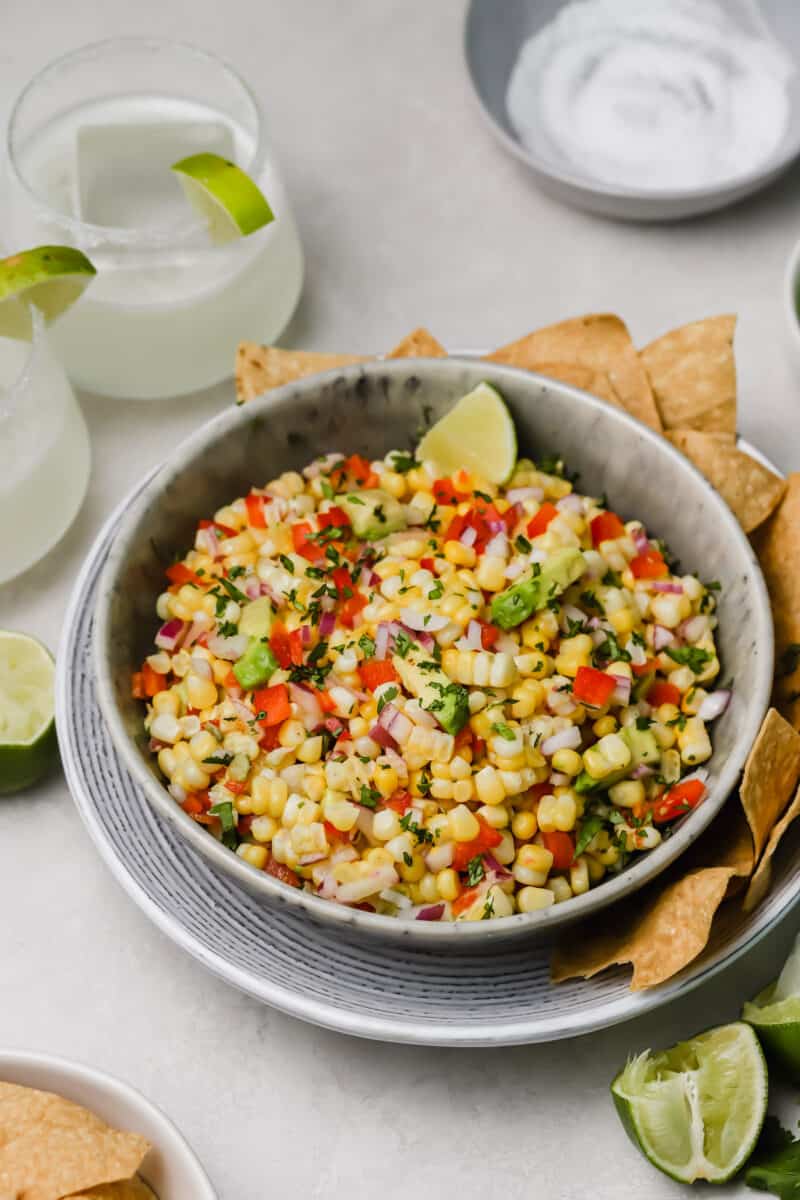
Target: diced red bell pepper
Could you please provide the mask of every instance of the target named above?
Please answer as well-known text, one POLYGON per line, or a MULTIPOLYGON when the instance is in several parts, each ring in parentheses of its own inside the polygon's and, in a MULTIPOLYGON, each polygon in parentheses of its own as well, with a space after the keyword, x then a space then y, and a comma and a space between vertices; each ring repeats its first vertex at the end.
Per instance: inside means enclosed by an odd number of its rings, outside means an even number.
POLYGON ((264 868, 265 873, 269 874, 284 883, 297 888, 301 887, 301 881, 299 876, 290 868, 286 865, 278 862, 271 854, 264 868))
POLYGON ((684 815, 699 804, 706 792, 706 786, 698 779, 692 779, 677 784, 670 788, 652 807, 653 819, 655 823, 660 824, 667 823, 684 815))
POLYGON ((473 761, 478 761, 483 757, 486 751, 486 740, 476 735, 473 735, 472 741, 473 761))
POLYGON ((437 503, 444 505, 454 506, 468 498, 468 493, 458 491, 455 487, 451 478, 440 478, 435 480, 432 486, 432 491, 437 503))
POLYGON ((260 495, 251 494, 244 498, 247 512, 248 523, 255 528, 266 528, 266 520, 264 510, 264 497, 260 495))
POLYGON ((659 707, 664 704, 679 705, 681 700, 681 693, 677 686, 665 680, 655 680, 647 692, 645 698, 648 704, 654 707, 659 707))
POLYGON ((481 628, 481 642, 483 650, 492 650, 500 635, 500 629, 496 626, 488 622, 478 621, 481 628))
POLYGON ((399 788, 393 795, 384 801, 384 806, 393 810, 401 814, 405 813, 412 805, 412 798, 409 792, 399 788))
POLYGON ((320 529, 331 527, 342 528, 349 528, 351 525, 351 520, 347 513, 340 506, 333 506, 324 512, 318 514, 318 524, 320 529))
POLYGON ((332 712, 335 707, 335 703, 329 693, 326 691, 315 688, 308 683, 307 686, 314 695, 324 712, 332 712))
POLYGON ((648 659, 643 663, 630 663, 632 672, 635 676, 639 677, 655 673, 657 669, 658 665, 655 659, 648 659))
POLYGON ((426 569, 432 573, 434 572, 435 568, 435 562, 433 558, 427 556, 420 559, 420 566, 424 569, 426 569))
POLYGON ((388 682, 394 682, 398 681, 398 675, 391 661, 382 661, 371 659, 361 663, 358 668, 359 677, 364 688, 373 692, 380 686, 388 682))
POLYGON ((254 705, 256 710, 258 723, 265 727, 276 726, 291 716, 291 710, 288 689, 285 683, 281 683, 254 691, 254 705))
POLYGON ((207 586, 208 581, 194 572, 184 562, 177 562, 168 567, 165 573, 167 577, 172 583, 177 585, 192 584, 199 587, 203 587, 207 586))
POLYGON ((553 785, 548 782, 543 782, 534 785, 526 791, 526 796, 531 800, 533 804, 538 804, 544 795, 551 794, 553 790, 553 785))
POLYGON ((224 785, 226 789, 235 795, 242 795, 246 790, 249 784, 245 781, 240 781, 228 778, 225 781, 224 785))
POLYGON ((271 628, 269 642, 270 647, 281 669, 288 669, 292 664, 292 648, 289 634, 282 622, 274 621, 271 628))
POLYGON ((347 477, 351 478, 357 486, 364 488, 371 488, 377 486, 378 477, 372 470, 368 461, 360 455, 354 453, 333 468, 329 476, 332 486, 336 489, 340 488, 347 477))
POLYGON ((550 832, 542 832, 542 839, 545 847, 553 856, 553 870, 567 870, 573 864, 574 858, 575 844, 570 834, 560 831, 552 831, 550 832))
POLYGON ((198 815, 206 812, 211 806, 211 801, 207 791, 190 793, 181 804, 182 810, 191 815, 198 815))
POLYGON ((452 903, 451 907, 453 915, 457 916, 471 907, 478 897, 480 893, 480 888, 476 886, 464 890, 452 903))
POLYGON ((529 537, 536 537, 544 533, 553 519, 559 515, 559 511, 554 504, 545 501, 527 524, 526 530, 529 537))
POLYGON ((454 540, 459 540, 461 534, 467 525, 467 514, 456 514, 451 520, 444 535, 445 541, 454 540))
POLYGON ((597 708, 601 708, 608 703, 616 687, 616 682, 611 676, 594 668, 582 666, 578 668, 573 685, 573 699, 597 708))
POLYGON ((338 617, 341 622, 346 628, 353 629, 362 610, 367 605, 367 598, 357 591, 353 596, 347 599, 341 606, 338 611, 338 617))
POLYGON ((217 521, 213 521, 205 519, 201 519, 198 523, 198 529, 203 530, 211 528, 223 535, 226 539, 237 536, 237 531, 234 529, 217 521))
POLYGON ((596 548, 605 540, 615 540, 625 536, 625 528, 618 515, 610 511, 604 511, 590 521, 590 527, 593 544, 596 548))
POLYGON ((452 864, 455 869, 461 871, 466 870, 468 864, 473 858, 490 850, 500 844, 502 836, 498 831, 489 826, 481 816, 477 815, 480 831, 476 837, 469 842, 456 842, 452 864))
POLYGON ((132 673, 131 679, 131 697, 138 700, 146 700, 146 693, 144 687, 144 683, 142 671, 132 673))
POLYGON ((293 544, 295 551, 307 560, 313 563, 321 563, 325 558, 325 550, 318 542, 311 540, 313 534, 310 524, 306 522, 299 522, 292 525, 291 530, 293 544))
POLYGON ((279 745, 280 725, 264 728, 262 733, 258 741, 259 746, 263 751, 268 752, 276 749, 279 745))
POLYGON ((472 745, 474 734, 468 723, 455 735, 454 744, 455 751, 457 751, 464 747, 472 745))
POLYGON ((332 573, 332 579, 338 593, 340 600, 345 600, 350 598, 354 593, 354 585, 348 569, 342 565, 334 569, 332 573))
POLYGON ((635 578, 647 580, 664 578, 668 573, 668 567, 661 554, 657 550, 653 549, 636 555, 629 564, 632 573, 635 578))
POLYGON ((150 698, 167 689, 168 685, 166 676, 155 671, 149 663, 145 661, 141 669, 142 685, 145 697, 150 698))

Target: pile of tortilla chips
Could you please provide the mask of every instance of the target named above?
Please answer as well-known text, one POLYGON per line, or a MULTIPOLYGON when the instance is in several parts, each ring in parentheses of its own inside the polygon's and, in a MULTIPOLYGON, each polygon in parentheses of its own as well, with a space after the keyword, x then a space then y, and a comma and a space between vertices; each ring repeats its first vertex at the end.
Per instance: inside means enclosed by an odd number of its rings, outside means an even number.
POLYGON ((150 1148, 148 1141, 139 1134, 118 1131, 108 1126, 92 1112, 55 1094, 0 1081, 0 1199, 9 1200, 155 1200, 155 1193, 136 1175, 150 1148))
MULTIPOLYGON (((732 796, 706 832, 678 862, 640 893, 641 902, 624 910, 619 906, 573 928, 554 953, 552 974, 555 982, 577 976, 588 977, 616 964, 632 964, 634 991, 662 983, 693 961, 707 945, 716 912, 723 901, 738 898, 748 912, 766 895, 770 882, 772 857, 784 832, 800 812, 800 568, 792 569, 800 548, 800 472, 784 480, 736 445, 736 374, 733 347, 735 317, 724 315, 681 326, 637 352, 624 321, 612 314, 590 314, 537 330, 487 355, 487 360, 532 371, 569 383, 623 409, 665 437, 695 464, 726 502, 751 538, 763 570, 772 603, 776 637, 776 676, 773 703, 747 761, 739 796, 732 796)), ((242 404, 273 388, 311 374, 367 360, 362 356, 310 353, 241 343, 236 360, 237 401, 242 404)), ((426 329, 415 329, 387 357, 444 357, 447 351, 426 329)))

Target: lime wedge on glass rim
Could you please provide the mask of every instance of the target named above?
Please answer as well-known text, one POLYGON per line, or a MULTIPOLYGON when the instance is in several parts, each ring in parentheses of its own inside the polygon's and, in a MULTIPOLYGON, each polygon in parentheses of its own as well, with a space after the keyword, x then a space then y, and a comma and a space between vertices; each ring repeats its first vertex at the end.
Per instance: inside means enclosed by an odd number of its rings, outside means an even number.
POLYGON ((0 631, 0 795, 14 793, 34 784, 45 774, 57 756, 57 747, 54 717, 54 661, 48 650, 37 640, 23 633, 0 631))
POLYGON ((70 246, 44 245, 22 251, 0 260, 0 336, 23 339, 29 339, 31 335, 30 305, 36 305, 48 322, 53 320, 78 299, 96 273, 94 266, 80 250, 70 246))
POLYGON ((767 1066, 757 1038, 748 1024, 738 1022, 712 1029, 658 1053, 645 1052, 631 1059, 612 1083, 611 1091, 617 1111, 630 1139, 655 1167, 680 1182, 690 1183, 699 1180, 721 1183, 739 1172, 756 1145, 766 1113, 768 1094, 767 1066))
POLYGON ((753 1027, 769 1059, 777 1064, 784 1073, 796 1081, 800 1081, 800 936, 799 936, 777 980, 744 1005, 742 1019, 753 1027))
POLYGON ((493 483, 500 484, 506 482, 513 472, 517 457, 517 438, 513 420, 501 395, 492 385, 483 382, 457 402, 423 437, 417 449, 417 458, 422 461, 433 461, 444 474, 451 474, 461 468, 472 471, 493 483))
POLYGON ((201 218, 207 221, 211 239, 214 244, 222 244, 250 235, 274 220, 274 214, 268 202, 256 184, 243 170, 227 159, 212 153, 200 153, 185 158, 173 164, 171 169, 178 177, 189 202, 201 218))

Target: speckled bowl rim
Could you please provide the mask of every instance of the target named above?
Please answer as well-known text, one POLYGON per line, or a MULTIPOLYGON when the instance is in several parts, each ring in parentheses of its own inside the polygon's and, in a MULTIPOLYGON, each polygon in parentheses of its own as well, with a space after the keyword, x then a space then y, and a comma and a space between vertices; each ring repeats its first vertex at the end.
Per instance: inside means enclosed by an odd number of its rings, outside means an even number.
POLYGON ((368 374, 396 375, 401 379, 422 371, 430 376, 474 364, 474 357, 452 355, 445 358, 374 360, 325 372, 275 388, 243 406, 231 407, 207 422, 176 447, 138 495, 122 523, 103 570, 95 609, 94 672, 99 706, 121 760, 160 816, 171 822, 200 854, 252 894, 305 911, 317 922, 385 940, 406 939, 422 947, 470 944, 475 950, 533 935, 543 937, 557 928, 592 915, 636 891, 657 876, 689 848, 718 813, 735 786, 768 707, 771 692, 774 639, 771 611, 766 585, 752 547, 731 510, 695 466, 660 435, 630 415, 581 390, 545 376, 501 364, 485 363, 487 376, 502 390, 505 380, 510 390, 545 387, 559 395, 577 419, 598 414, 649 441, 677 472, 695 476, 708 496, 709 520, 714 519, 720 536, 737 544, 749 574, 756 620, 767 643, 747 704, 747 713, 738 745, 722 767, 716 790, 685 818, 672 836, 617 876, 578 896, 546 909, 487 922, 412 922, 350 908, 289 886, 250 866, 212 837, 186 814, 149 772, 118 711, 106 649, 109 637, 110 599, 125 562, 142 512, 162 495, 185 466, 231 429, 248 425, 291 396, 311 396, 336 378, 346 387, 368 374))

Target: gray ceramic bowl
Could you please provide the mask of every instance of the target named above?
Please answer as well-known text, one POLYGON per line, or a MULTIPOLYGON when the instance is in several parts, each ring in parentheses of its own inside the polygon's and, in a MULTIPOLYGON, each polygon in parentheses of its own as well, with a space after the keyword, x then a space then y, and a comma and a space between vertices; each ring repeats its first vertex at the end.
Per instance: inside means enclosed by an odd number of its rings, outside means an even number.
MULTIPOLYGON (((506 148, 530 168, 542 189, 561 201, 604 215, 639 221, 681 219, 722 208, 766 186, 780 174, 800 152, 800 77, 796 74, 789 85, 790 113, 786 134, 772 157, 750 172, 742 174, 726 184, 693 189, 640 191, 630 187, 613 187, 576 172, 554 155, 534 154, 521 143, 510 122, 506 108, 506 88, 520 48, 526 40, 551 21, 565 1, 561 0, 471 0, 466 13, 464 51, 468 73, 482 112, 494 134, 506 148)), ((766 29, 796 60, 800 62, 800 9, 785 0, 760 0, 759 14, 766 29)))
POLYGON ((576 389, 516 369, 465 359, 374 361, 285 386, 241 408, 232 408, 201 428, 172 454, 132 507, 108 560, 96 608, 95 664, 100 705, 122 759, 158 813, 175 824, 196 849, 217 868, 268 903, 304 908, 311 919, 344 929, 443 947, 451 944, 480 946, 552 929, 628 896, 677 858, 707 826, 733 788, 766 709, 772 678, 773 638, 769 605, 763 580, 747 540, 726 505, 688 461, 657 435, 620 411, 576 389), (726 714, 715 723, 708 798, 670 838, 623 873, 587 893, 544 911, 490 922, 446 924, 405 922, 344 907, 282 884, 244 863, 184 814, 165 789, 142 728, 143 706, 130 698, 130 676, 151 648, 156 625, 155 601, 163 586, 163 570, 175 550, 191 545, 198 518, 284 470, 302 468, 316 456, 334 449, 381 457, 391 448, 412 447, 421 420, 437 418, 484 378, 495 384, 506 398, 516 421, 521 451, 535 457, 557 450, 580 475, 580 487, 591 494, 607 494, 622 516, 641 518, 653 534, 664 538, 686 566, 722 583, 719 641, 726 677, 736 678, 734 698, 726 714))

